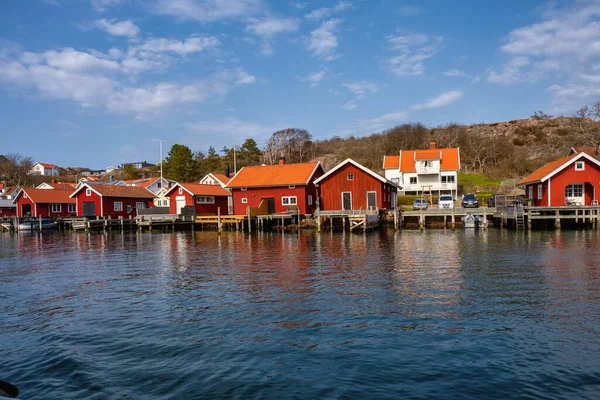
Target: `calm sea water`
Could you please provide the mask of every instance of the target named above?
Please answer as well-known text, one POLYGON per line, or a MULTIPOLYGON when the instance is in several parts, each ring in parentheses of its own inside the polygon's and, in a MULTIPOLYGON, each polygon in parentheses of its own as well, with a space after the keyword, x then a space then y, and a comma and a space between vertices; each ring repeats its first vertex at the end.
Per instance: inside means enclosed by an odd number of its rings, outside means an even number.
POLYGON ((166 234, 0 234, 0 378, 19 386, 22 399, 369 398, 600 398, 600 234, 591 231, 520 233, 491 229, 487 232, 413 231, 360 234, 256 234, 203 232, 166 234))

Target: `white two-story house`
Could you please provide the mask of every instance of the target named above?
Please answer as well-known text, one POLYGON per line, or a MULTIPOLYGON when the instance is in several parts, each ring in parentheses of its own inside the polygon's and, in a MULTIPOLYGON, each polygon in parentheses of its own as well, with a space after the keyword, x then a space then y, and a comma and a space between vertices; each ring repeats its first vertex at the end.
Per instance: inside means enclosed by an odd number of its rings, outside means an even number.
POLYGON ((386 178, 400 186, 399 195, 415 195, 423 193, 442 194, 450 194, 457 198, 457 180, 460 167, 460 155, 459 148, 437 148, 435 142, 430 142, 430 149, 420 150, 401 150, 398 155, 385 155, 383 165, 386 178))
POLYGON ((32 175, 51 176, 58 176, 59 172, 58 167, 54 164, 52 164, 37 162, 32 167, 28 173, 32 175))

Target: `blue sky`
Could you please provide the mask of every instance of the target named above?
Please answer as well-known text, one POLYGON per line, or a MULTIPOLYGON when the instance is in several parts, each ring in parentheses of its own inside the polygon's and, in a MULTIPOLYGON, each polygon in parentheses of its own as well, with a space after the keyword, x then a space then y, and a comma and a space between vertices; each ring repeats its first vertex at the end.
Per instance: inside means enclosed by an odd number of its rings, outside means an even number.
POLYGON ((240 144, 251 136, 262 146, 273 131, 290 126, 308 129, 316 139, 338 136, 365 135, 405 122, 421 122, 430 127, 450 122, 475 123, 526 118, 538 109, 557 115, 570 115, 583 104, 600 100, 600 3, 589 1, 405 1, 349 0, 345 1, 189 0, 30 0, 0 2, 0 153, 17 153, 62 166, 104 167, 132 161, 158 162, 158 139, 164 140, 165 152, 174 143, 182 143, 197 151, 240 144))

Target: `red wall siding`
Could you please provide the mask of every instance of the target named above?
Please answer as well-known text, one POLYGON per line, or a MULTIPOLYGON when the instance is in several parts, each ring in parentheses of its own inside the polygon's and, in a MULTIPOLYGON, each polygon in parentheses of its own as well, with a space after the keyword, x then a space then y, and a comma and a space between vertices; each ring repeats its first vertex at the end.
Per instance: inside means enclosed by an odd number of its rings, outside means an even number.
POLYGON ((287 186, 279 187, 253 188, 248 188, 246 192, 238 188, 232 189, 234 213, 234 215, 247 215, 247 207, 255 208, 259 206, 263 198, 275 198, 275 212, 283 212, 287 210, 287 206, 282 204, 282 197, 289 196, 297 196, 297 204, 302 214, 308 214, 313 212, 315 208, 316 192, 315 185, 311 183, 307 186, 303 185, 291 189, 287 186), (308 206, 308 195, 312 195, 312 205, 308 206), (248 202, 242 204, 242 198, 246 198, 248 202))
POLYGON ((342 192, 352 192, 352 209, 357 210, 362 208, 363 210, 367 208, 367 192, 377 192, 377 207, 389 209, 391 205, 392 186, 384 183, 352 164, 347 164, 319 183, 319 192, 321 200, 321 210, 342 210, 342 192), (348 181, 347 174, 354 174, 354 180, 348 181))
POLYGON ((102 197, 103 211, 103 216, 106 217, 116 218, 120 217, 127 218, 131 215, 133 217, 137 215, 136 202, 143 202, 146 206, 147 209, 153 207, 153 203, 152 199, 127 198, 109 197, 102 197), (122 207, 122 211, 114 211, 114 203, 120 200, 123 204, 122 207), (131 206, 132 210, 130 214, 127 212, 127 206, 131 206))
POLYGON ((101 211, 102 213, 101 204, 101 197, 93 191, 92 191, 90 196, 86 196, 86 189, 81 189, 76 196, 77 206, 77 216, 83 216, 83 202, 95 202, 95 216, 102 216, 101 211))
POLYGON ((180 196, 184 196, 186 201, 186 206, 194 206, 196 214, 212 214, 217 215, 219 211, 219 206, 221 215, 228 215, 228 196, 215 196, 215 204, 196 204, 194 196, 190 195, 187 191, 183 190, 183 194, 179 194, 177 188, 168 196, 170 199, 170 214, 177 214, 177 210, 176 197, 180 196))
POLYGON ((16 216, 16 207, 0 207, 0 218, 7 217, 11 217, 16 216))
MULTIPOLYGON (((565 187, 570 184, 575 183, 589 183, 584 186, 585 196, 585 205, 591 205, 591 202, 594 198, 594 189, 595 191, 595 199, 599 200, 600 194, 600 168, 588 160, 584 158, 585 167, 585 171, 575 171, 575 162, 568 167, 551 178, 550 186, 551 206, 565 206, 565 187)), ((542 205, 547 205, 547 201, 546 203, 542 205)))
MULTIPOLYGON (((530 200, 532 205, 537 206, 548 206, 548 181, 543 183, 538 183, 530 185, 526 185, 526 197, 530 200), (542 185, 542 199, 538 199, 538 186, 542 185), (533 193, 532 191, 532 196, 530 199, 529 192, 529 187, 532 187, 533 193)), ((562 189, 563 196, 564 194, 564 186, 562 189)), ((564 198, 563 201, 564 204, 564 198)))
POLYGON ((22 212, 22 206, 25 204, 31 204, 31 217, 57 217, 76 216, 76 212, 70 213, 68 211, 68 204, 61 204, 61 213, 55 213, 51 212, 51 204, 34 204, 30 198, 25 198, 22 193, 17 201, 17 214, 19 217, 23 217, 22 212))

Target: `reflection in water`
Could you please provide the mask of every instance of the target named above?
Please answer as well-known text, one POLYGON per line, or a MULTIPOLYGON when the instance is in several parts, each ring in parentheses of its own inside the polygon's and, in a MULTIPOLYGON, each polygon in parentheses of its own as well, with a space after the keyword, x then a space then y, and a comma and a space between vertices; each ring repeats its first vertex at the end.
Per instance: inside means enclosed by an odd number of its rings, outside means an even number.
POLYGON ((519 232, 492 230, 382 232, 369 234, 259 233, 226 232, 219 236, 215 232, 66 234, 62 233, 0 234, 0 265, 4 284, 0 294, 2 378, 18 384, 24 398, 237 398, 473 397, 559 397, 596 398, 600 377, 596 353, 599 345, 600 299, 600 235, 593 231, 565 232, 519 232))

